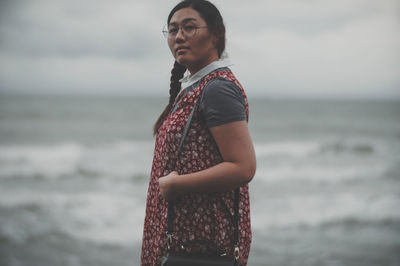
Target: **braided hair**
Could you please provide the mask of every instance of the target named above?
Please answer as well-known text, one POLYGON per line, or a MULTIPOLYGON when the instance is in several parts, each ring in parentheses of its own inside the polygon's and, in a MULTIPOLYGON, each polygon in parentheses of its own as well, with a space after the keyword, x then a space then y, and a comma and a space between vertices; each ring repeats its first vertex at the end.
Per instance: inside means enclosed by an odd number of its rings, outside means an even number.
POLYGON ((186 71, 186 67, 180 64, 176 61, 175 61, 174 65, 171 71, 170 88, 169 93, 170 95, 168 104, 163 111, 157 120, 154 126, 153 130, 153 134, 156 135, 158 130, 161 126, 163 122, 168 115, 172 108, 176 98, 179 93, 181 89, 181 82, 179 81, 183 76, 186 71))

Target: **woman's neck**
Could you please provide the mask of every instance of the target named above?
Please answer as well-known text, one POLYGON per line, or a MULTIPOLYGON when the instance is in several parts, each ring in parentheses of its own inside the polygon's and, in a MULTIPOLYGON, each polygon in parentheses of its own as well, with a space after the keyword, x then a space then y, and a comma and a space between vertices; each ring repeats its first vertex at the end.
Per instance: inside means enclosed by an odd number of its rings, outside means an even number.
POLYGON ((190 74, 190 76, 192 76, 205 67, 213 62, 218 61, 219 59, 217 55, 207 58, 207 60, 202 61, 197 64, 192 66, 188 66, 188 70, 190 74))

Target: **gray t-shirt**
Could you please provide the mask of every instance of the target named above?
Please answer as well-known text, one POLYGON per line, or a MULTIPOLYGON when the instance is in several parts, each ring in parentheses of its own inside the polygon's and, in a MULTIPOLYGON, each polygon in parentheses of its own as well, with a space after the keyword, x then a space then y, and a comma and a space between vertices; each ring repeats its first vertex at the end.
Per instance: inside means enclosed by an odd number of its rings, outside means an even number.
MULTIPOLYGON (((214 78, 207 83, 203 90, 200 100, 198 111, 200 115, 205 121, 209 128, 232 122, 246 120, 247 118, 246 113, 245 102, 241 90, 234 82, 221 78, 214 78)), ((185 94, 196 88, 202 80, 200 80, 187 88, 185 94)))

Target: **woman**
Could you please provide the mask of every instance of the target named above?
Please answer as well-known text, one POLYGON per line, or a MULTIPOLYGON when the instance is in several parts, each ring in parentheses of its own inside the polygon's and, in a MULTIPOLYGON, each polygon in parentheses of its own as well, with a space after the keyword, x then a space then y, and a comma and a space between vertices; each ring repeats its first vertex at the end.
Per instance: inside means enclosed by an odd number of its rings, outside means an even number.
POLYGON ((159 265, 162 255, 167 253, 167 217, 168 202, 173 201, 175 214, 171 250, 178 250, 182 243, 189 240, 207 240, 224 249, 229 256, 233 256, 234 250, 233 232, 234 228, 230 216, 233 212, 234 189, 240 186, 239 255, 239 263, 246 265, 250 249, 251 236, 249 196, 247 183, 254 177, 256 165, 255 153, 247 125, 248 111, 247 99, 241 86, 228 67, 228 63, 221 58, 225 48, 225 29, 221 15, 214 5, 204 0, 187 0, 179 3, 169 14, 165 31, 169 47, 175 59, 175 63, 171 73, 170 96, 169 103, 157 121, 154 127, 156 142, 148 194, 142 246, 141 265, 159 265), (196 108, 188 133, 185 139, 180 158, 177 158, 178 145, 191 109, 196 108), (185 83, 185 89, 181 91, 181 82, 185 83), (182 79, 187 69, 190 74, 182 79))

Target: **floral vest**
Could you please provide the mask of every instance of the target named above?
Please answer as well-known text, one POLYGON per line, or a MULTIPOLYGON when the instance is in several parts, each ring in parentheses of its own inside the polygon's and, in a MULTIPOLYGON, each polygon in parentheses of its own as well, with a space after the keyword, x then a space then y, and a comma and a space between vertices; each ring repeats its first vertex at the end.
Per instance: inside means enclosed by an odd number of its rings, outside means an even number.
MULTIPOLYGON (((149 184, 142 244, 141 265, 151 266, 160 265, 162 255, 167 253, 167 240, 166 233, 167 221, 166 217, 168 204, 160 195, 157 180, 175 170, 180 174, 187 174, 209 168, 223 161, 217 146, 203 119, 195 112, 182 149, 180 160, 177 160, 177 151, 179 142, 188 117, 197 100, 202 94, 203 89, 212 78, 223 78, 233 82, 239 87, 243 94, 246 106, 246 113, 248 118, 248 101, 243 89, 231 71, 221 71, 217 70, 204 77, 197 87, 185 95, 181 92, 177 99, 181 98, 175 111, 166 118, 159 130, 156 139, 151 175, 149 184), (173 168, 176 162, 176 169, 173 168)), ((233 235, 234 229, 231 217, 233 213, 234 190, 230 191, 214 193, 200 193, 184 194, 175 200, 175 207, 174 232, 171 250, 178 251, 182 243, 193 239, 211 241, 226 251, 228 256, 233 256, 234 247, 233 242, 233 235)), ((251 238, 250 207, 248 185, 243 185, 240 190, 239 217, 239 246, 240 252, 239 263, 246 265, 250 250, 251 238)))

